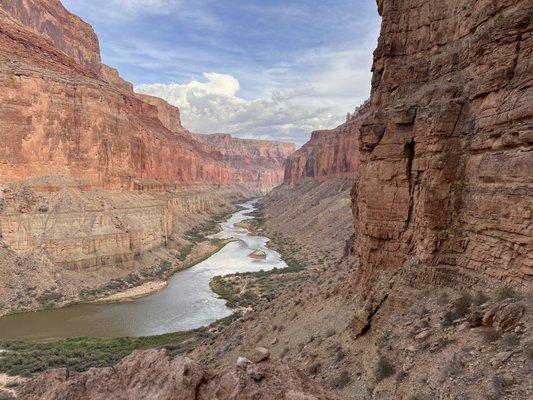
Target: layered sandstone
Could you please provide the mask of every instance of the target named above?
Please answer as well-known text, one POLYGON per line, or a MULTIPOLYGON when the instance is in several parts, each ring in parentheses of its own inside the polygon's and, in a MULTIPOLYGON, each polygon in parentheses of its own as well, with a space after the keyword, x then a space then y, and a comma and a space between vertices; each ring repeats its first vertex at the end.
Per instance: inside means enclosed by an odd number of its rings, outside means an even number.
POLYGON ((283 181, 285 161, 297 149, 293 143, 288 143, 272 141, 234 138, 227 134, 212 134, 210 135, 196 135, 197 139, 211 147, 218 153, 221 160, 232 167, 234 172, 232 176, 235 182, 244 183, 251 183, 260 188, 261 191, 266 192, 278 185, 283 181))
POLYGON ((66 370, 56 370, 42 375, 25 385, 19 392, 20 398, 26 400, 47 400, 72 399, 100 400, 109 399, 123 400, 138 399, 185 400, 238 400, 333 400, 337 397, 323 389, 316 383, 297 370, 280 363, 266 362, 251 366, 255 373, 243 366, 226 367, 216 371, 207 369, 190 359, 183 357, 172 358, 163 350, 137 351, 113 367, 93 369, 80 375, 66 370))
POLYGON ((11 309, 32 309, 38 307, 29 297, 37 297, 45 291, 56 291, 62 294, 62 303, 79 299, 79 291, 105 285, 109 281, 160 263, 162 259, 175 261, 176 257, 171 250, 187 244, 181 237, 184 232, 205 221, 210 215, 228 210, 238 197, 254 195, 281 182, 284 158, 289 154, 285 144, 270 142, 229 140, 233 147, 227 150, 216 147, 227 143, 203 140, 182 127, 179 110, 160 99, 134 93, 132 85, 121 78, 116 70, 101 63, 98 39, 90 26, 66 10, 58 0, 0 0, 0 192, 0 240, 2 264, 0 270, 0 315, 11 309))
MULTIPOLYGON (((242 156, 248 161, 237 166, 227 162, 220 155, 221 150, 188 133, 181 125, 179 110, 158 99, 133 93, 132 86, 121 78, 115 70, 100 63, 98 40, 91 27, 65 9, 59 1, 30 0, 0 1, 0 128, 4 134, 4 139, 0 145, 0 183, 40 177, 44 175, 57 175, 74 179, 83 188, 98 187, 120 189, 159 189, 172 188, 182 182, 210 182, 218 184, 229 184, 251 180, 250 185, 263 189, 263 177, 267 186, 280 182, 283 160, 277 157, 262 172, 263 158, 255 165, 248 152, 242 156), (258 172, 249 176, 238 169, 247 166, 255 167, 258 172)), ((271 146, 274 154, 280 145, 274 143, 263 143, 264 148, 271 146)))
POLYGON ((361 126, 360 145, 362 162, 358 181, 353 193, 353 206, 356 219, 357 246, 363 269, 361 279, 365 281, 380 273, 397 270, 408 265, 424 265, 432 267, 433 282, 443 275, 461 274, 462 283, 473 283, 465 276, 493 278, 530 288, 533 276, 533 233, 532 229, 533 187, 533 102, 531 53, 533 49, 532 20, 533 5, 528 0, 449 0, 436 3, 419 0, 378 0, 379 11, 383 19, 380 38, 374 57, 370 115, 361 126))
POLYGON ((362 106, 358 107, 353 114, 348 114, 347 121, 343 124, 334 129, 328 130, 314 131, 309 141, 301 148, 289 157, 285 166, 284 183, 290 185, 296 184, 306 178, 321 180, 349 177, 355 177, 359 163, 358 149, 359 143, 358 137, 361 123, 367 115, 369 110, 369 103, 365 102, 362 106))

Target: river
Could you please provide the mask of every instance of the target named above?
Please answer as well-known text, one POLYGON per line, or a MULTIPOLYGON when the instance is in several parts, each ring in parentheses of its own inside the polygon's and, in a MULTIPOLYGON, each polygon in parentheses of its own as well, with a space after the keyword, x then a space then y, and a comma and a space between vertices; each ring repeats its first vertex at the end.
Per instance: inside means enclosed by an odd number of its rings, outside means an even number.
POLYGON ((231 274, 238 272, 252 272, 276 268, 283 268, 287 266, 278 253, 265 247, 269 239, 261 236, 253 236, 245 229, 237 227, 234 224, 253 218, 247 214, 255 210, 253 201, 241 205, 244 209, 235 213, 225 222, 221 224, 222 230, 212 237, 224 239, 235 239, 209 258, 186 270, 177 273, 170 279, 166 288, 160 292, 134 301, 106 304, 82 304, 56 309, 12 315, 0 318, 0 340, 13 339, 30 339, 41 340, 83 336, 98 337, 148 336, 188 330, 204 326, 232 314, 232 310, 225 305, 225 300, 219 298, 210 290, 209 283, 214 276, 231 274), (256 249, 262 249, 266 254, 266 259, 255 259, 248 256, 256 249))

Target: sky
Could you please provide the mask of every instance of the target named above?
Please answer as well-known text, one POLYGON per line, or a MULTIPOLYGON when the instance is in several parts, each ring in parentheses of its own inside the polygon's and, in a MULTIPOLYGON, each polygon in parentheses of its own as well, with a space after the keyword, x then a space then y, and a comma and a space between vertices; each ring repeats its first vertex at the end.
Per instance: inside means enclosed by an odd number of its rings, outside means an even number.
POLYGON ((136 91, 161 97, 180 108, 184 127, 198 133, 222 132, 245 138, 276 139, 303 144, 313 130, 333 128, 344 121, 347 114, 369 97, 371 75, 372 53, 376 45, 380 23, 375 0, 77 0, 63 0, 64 6, 91 24, 98 34, 104 63, 119 69, 122 77, 134 84, 136 91))

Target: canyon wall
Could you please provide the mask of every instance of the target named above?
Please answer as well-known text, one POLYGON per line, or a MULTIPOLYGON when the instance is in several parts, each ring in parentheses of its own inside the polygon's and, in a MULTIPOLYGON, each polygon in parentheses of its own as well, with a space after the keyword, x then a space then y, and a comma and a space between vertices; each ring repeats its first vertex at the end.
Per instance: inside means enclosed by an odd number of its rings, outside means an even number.
POLYGON ((419 0, 378 0, 378 6, 382 19, 381 35, 374 56, 370 115, 361 126, 360 145, 362 161, 359 178, 353 192, 353 207, 356 220, 357 246, 362 265, 361 280, 371 280, 375 275, 398 270, 408 265, 430 266, 434 274, 461 275, 462 284, 473 283, 465 276, 494 278, 524 287, 530 287, 533 276, 533 233, 532 229, 533 187, 533 102, 531 53, 533 49, 532 22, 532 2, 525 0, 449 0, 436 3, 419 0))
POLYGON ((296 150, 296 146, 292 143, 288 143, 272 141, 234 138, 227 134, 212 134, 210 135, 195 135, 198 140, 215 149, 222 161, 232 167, 234 171, 233 178, 235 182, 252 184, 257 187, 263 192, 267 192, 274 187, 280 184, 283 180, 285 163, 288 157, 296 150))
POLYGON ((281 183, 285 158, 292 152, 293 146, 285 143, 241 140, 227 137, 223 140, 212 140, 189 132, 182 126, 179 109, 158 98, 134 93, 132 84, 121 78, 116 70, 101 63, 98 39, 91 26, 66 10, 58 0, 0 0, 0 249, 0 315, 10 309, 35 308, 35 303, 18 294, 23 293, 36 297, 48 290, 59 290, 66 300, 76 300, 80 290, 105 285, 107 281, 160 263, 161 259, 176 260, 176 250, 189 244, 183 238, 184 232, 203 223, 214 214, 228 210, 236 199, 256 195, 281 183))
POLYGON ((369 103, 365 102, 362 106, 358 107, 353 114, 349 114, 345 123, 334 129, 317 131, 313 132, 310 140, 301 148, 289 157, 285 166, 284 183, 290 185, 296 184, 306 178, 311 178, 322 180, 345 177, 355 177, 359 163, 358 148, 359 144, 358 137, 361 123, 367 115, 369 110, 369 103))
MULTIPOLYGON (((179 110, 158 99, 132 93, 132 85, 120 78, 117 71, 100 63, 98 40, 91 27, 69 12, 56 0, 0 1, 0 128, 5 138, 0 145, 0 183, 36 178, 46 175, 56 175, 75 179, 82 188, 100 187, 118 189, 156 189, 172 188, 183 182, 210 182, 218 184, 228 184, 245 182, 262 189, 280 183, 283 160, 278 155, 263 170, 264 158, 257 162, 246 153, 241 156, 247 159, 247 163, 237 166, 224 160, 219 149, 188 133, 181 125, 179 110), (238 168, 249 166, 266 173, 249 176, 238 168)), ((271 146, 274 154, 281 145, 271 142, 261 144, 265 148, 271 146)))

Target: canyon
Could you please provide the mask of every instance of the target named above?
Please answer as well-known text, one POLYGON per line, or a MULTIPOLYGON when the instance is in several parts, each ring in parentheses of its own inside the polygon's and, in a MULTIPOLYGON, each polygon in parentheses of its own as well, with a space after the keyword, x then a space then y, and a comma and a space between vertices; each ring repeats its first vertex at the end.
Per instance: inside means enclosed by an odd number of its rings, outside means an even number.
MULTIPOLYGON (((249 227, 272 239, 270 245, 287 260, 288 270, 217 277, 222 296, 236 304, 235 317, 202 331, 199 342, 190 347, 179 341, 161 346, 165 349, 136 352, 116 365, 77 373, 62 369, 46 372, 22 385, 17 391, 22 399, 139 397, 308 400, 325 399, 526 399, 532 397, 533 322, 531 213, 533 194, 532 3, 526 0, 447 0, 436 3, 420 0, 376 0, 383 21, 372 69, 371 97, 336 129, 313 132, 310 141, 294 153, 290 145, 234 139, 224 134, 199 136, 181 127, 179 110, 158 99, 133 94, 115 73, 101 66, 89 28, 74 17, 58 31, 40 27, 44 36, 36 36, 14 21, 14 16, 34 28, 64 16, 62 8, 47 16, 51 6, 61 7, 57 1, 20 0, 9 2, 0 0, 5 21, 0 27, 0 58, 14 72, 0 77, 9 99, 0 96, 0 114, 11 109, 10 137, 22 146, 4 146, 3 152, 17 162, 7 164, 0 177, 8 181, 19 174, 29 180, 44 165, 38 155, 24 150, 23 134, 38 126, 32 140, 45 144, 47 123, 58 127, 75 115, 63 115, 53 106, 45 120, 23 112, 35 101, 17 105, 13 83, 28 79, 34 89, 42 84, 32 73, 52 82, 40 96, 51 96, 45 103, 52 104, 65 93, 54 85, 75 85, 89 105, 92 100, 87 88, 97 81, 101 100, 114 99, 115 126, 102 114, 99 124, 117 133, 123 126, 125 138, 105 138, 85 163, 75 149, 85 146, 81 133, 97 131, 78 111, 71 125, 82 126, 79 143, 58 152, 42 147, 55 166, 50 168, 62 178, 37 179, 31 188, 4 189, 1 238, 11 244, 0 248, 0 256, 12 260, 15 245, 20 251, 35 247, 24 231, 49 232, 47 218, 33 218, 46 209, 80 210, 80 204, 87 208, 77 231, 98 226, 111 253, 115 247, 133 259, 171 253, 164 241, 186 244, 182 236, 192 219, 199 225, 209 214, 231 207, 232 199, 280 184, 258 201, 260 211, 249 227), (177 142, 189 168, 171 166, 177 142), (118 197, 123 204, 137 205, 130 220, 123 215, 126 206, 115 206, 118 197), (37 42, 40 50, 28 55, 17 45, 31 46, 37 42), (96 218, 90 213, 95 204, 102 204, 96 218), (147 225, 146 232, 136 232, 132 228, 147 225), (78 45, 84 48, 67 57, 78 45)), ((60 246, 56 253, 77 270, 95 261, 78 262, 77 246, 60 246)), ((30 259, 31 269, 44 268, 32 258, 41 254, 17 253, 16 257, 30 259)), ((38 247, 48 255, 57 244, 55 239, 38 247)), ((53 223, 72 226, 68 213, 53 223)))
MULTIPOLYGON (((115 70, 101 63, 98 39, 91 26, 66 10, 58 0, 5 0, 0 2, 0 127, 3 136, 0 145, 0 236, 2 265, 0 269, 0 313, 40 308, 51 298, 58 305, 82 299, 81 293, 97 289, 115 280, 168 261, 178 268, 182 263, 176 256, 180 248, 192 246, 183 236, 188 231, 216 214, 229 211, 237 199, 261 194, 282 182, 284 161, 295 149, 294 144, 269 141, 236 139, 228 135, 202 135, 189 132, 182 126, 179 109, 158 98, 134 93, 133 85, 121 78, 115 70)), ((201 245, 200 252, 211 251, 213 246, 201 245)))

